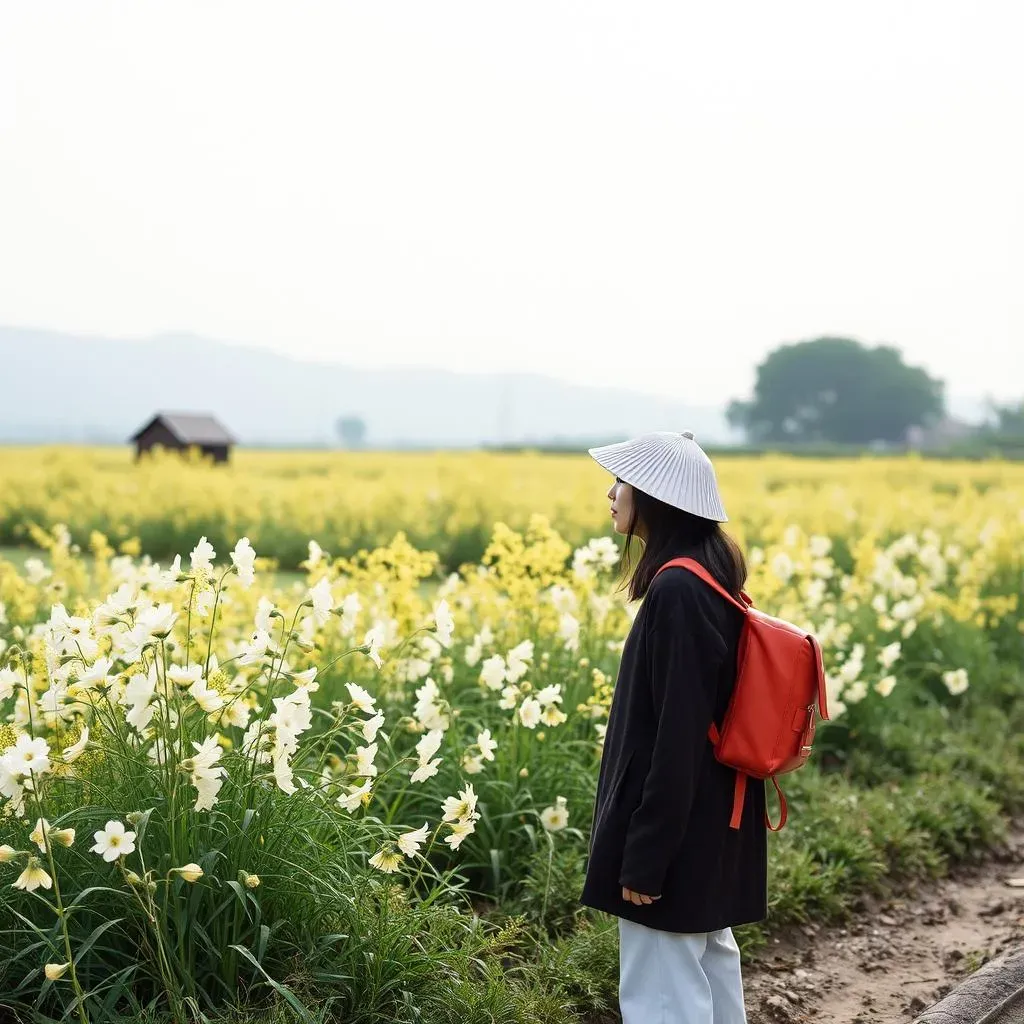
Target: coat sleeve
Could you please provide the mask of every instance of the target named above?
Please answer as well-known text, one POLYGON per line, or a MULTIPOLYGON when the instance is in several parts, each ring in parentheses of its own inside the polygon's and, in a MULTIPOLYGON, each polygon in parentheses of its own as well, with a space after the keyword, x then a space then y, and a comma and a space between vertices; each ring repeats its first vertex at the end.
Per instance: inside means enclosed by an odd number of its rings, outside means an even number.
POLYGON ((709 741, 706 734, 713 719, 718 681, 727 647, 714 618, 713 595, 698 592, 699 581, 650 593, 655 600, 648 617, 647 647, 652 703, 656 730, 649 770, 644 783, 641 802, 632 815, 627 830, 619 884, 643 894, 660 896, 668 868, 684 839, 701 765, 709 741))

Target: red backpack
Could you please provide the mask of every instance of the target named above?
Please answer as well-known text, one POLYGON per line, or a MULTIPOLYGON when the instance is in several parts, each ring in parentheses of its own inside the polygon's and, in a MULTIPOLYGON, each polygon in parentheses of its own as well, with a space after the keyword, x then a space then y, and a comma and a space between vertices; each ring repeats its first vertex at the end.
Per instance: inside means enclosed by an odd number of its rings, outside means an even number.
POLYGON ((773 826, 766 812, 766 826, 773 831, 781 831, 788 817, 787 803, 775 776, 802 768, 811 753, 815 730, 816 710, 822 720, 828 720, 823 662, 820 646, 814 637, 790 623, 769 616, 753 608, 750 598, 743 592, 739 601, 724 589, 701 564, 687 557, 669 561, 657 571, 677 566, 690 570, 746 616, 739 642, 736 684, 720 730, 713 721, 708 732, 717 761, 737 771, 730 828, 739 829, 748 778, 771 779, 779 796, 781 813, 778 825, 773 826))

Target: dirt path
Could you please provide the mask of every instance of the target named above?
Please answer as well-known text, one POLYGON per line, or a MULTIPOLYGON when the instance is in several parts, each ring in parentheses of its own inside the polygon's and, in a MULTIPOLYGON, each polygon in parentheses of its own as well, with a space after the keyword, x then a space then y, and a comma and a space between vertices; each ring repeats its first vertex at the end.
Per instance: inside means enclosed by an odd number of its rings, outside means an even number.
POLYGON ((905 1024, 993 956, 1024 943, 1024 889, 1008 886, 1009 878, 1024 878, 1024 825, 1014 831, 1005 847, 982 865, 958 872, 911 895, 866 907, 845 929, 816 929, 812 926, 792 931, 759 955, 759 962, 747 969, 747 1006, 751 1024, 905 1024))

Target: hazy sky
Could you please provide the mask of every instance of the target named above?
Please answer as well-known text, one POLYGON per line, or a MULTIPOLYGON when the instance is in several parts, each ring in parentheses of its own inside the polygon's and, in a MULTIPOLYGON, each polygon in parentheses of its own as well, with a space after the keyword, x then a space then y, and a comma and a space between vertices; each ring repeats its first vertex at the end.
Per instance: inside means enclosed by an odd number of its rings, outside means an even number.
POLYGON ((542 2, 218 3, 0 0, 0 323, 130 336, 180 329, 348 363, 540 371, 587 383, 622 384, 710 404, 747 391, 757 360, 774 344, 832 332, 897 344, 963 395, 1024 395, 1024 6, 1015 0, 890 0, 699 3, 695 0, 542 2))

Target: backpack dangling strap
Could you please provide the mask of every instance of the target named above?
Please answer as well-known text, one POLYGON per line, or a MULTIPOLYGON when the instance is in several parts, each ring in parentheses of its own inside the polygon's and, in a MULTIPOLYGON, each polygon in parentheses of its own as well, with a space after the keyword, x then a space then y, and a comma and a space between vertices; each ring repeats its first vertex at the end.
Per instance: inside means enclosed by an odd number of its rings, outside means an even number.
POLYGON ((780 818, 777 825, 772 825, 768 811, 765 812, 765 820, 767 828, 774 832, 779 832, 785 826, 788 816, 788 809, 787 802, 775 775, 770 777, 778 796, 780 804, 780 818))
POLYGON ((742 814, 745 801, 745 797, 747 782, 747 776, 744 772, 737 770, 734 791, 734 798, 732 816, 730 822, 730 829, 737 830, 741 827, 742 814))

